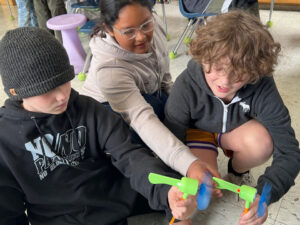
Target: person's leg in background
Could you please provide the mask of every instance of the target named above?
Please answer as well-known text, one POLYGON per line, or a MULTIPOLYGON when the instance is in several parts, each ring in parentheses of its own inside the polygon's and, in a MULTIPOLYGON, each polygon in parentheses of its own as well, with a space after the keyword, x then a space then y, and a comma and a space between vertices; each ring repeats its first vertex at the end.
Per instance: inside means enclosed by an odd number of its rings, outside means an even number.
MULTIPOLYGON (((54 17, 60 15, 65 14, 67 13, 65 5, 64 0, 48 0, 48 7, 50 11, 51 15, 51 17, 54 17)), ((62 40, 61 32, 59 31, 54 31, 55 35, 56 38, 62 43, 63 43, 62 40)))
POLYGON ((46 29, 51 33, 62 43, 62 39, 61 32, 59 31, 54 31, 50 29, 48 29, 46 25, 47 21, 51 18, 59 15, 66 14, 66 10, 64 2, 64 0, 34 0, 34 5, 37 16, 39 27, 46 29))
POLYGON ((38 23, 36 14, 34 6, 34 4, 33 0, 29 0, 30 14, 30 26, 37 27, 38 27, 38 23))
POLYGON ((29 11, 27 7, 27 4, 28 0, 27 1, 25 0, 16 0, 16 2, 18 10, 18 26, 20 27, 29 26, 29 22, 30 16, 29 11))
POLYGON ((17 5, 18 9, 18 26, 20 27, 33 26, 37 26, 37 19, 35 15, 35 11, 33 5, 33 0, 16 0, 17 5))
POLYGON ((47 0, 34 0, 34 6, 38 22, 39 27, 47 30, 54 35, 54 31, 47 28, 46 23, 51 17, 51 14, 49 9, 48 8, 47 0))
POLYGON ((233 0, 229 8, 230 9, 242 9, 258 17, 258 18, 260 17, 259 13, 259 9, 258 0, 233 0))

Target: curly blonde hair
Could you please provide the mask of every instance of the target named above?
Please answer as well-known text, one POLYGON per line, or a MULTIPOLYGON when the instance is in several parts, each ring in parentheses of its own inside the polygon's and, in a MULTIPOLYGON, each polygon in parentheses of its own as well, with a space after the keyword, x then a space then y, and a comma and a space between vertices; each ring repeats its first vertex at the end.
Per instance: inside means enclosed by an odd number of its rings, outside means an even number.
POLYGON ((274 73, 274 68, 277 63, 279 53, 281 49, 280 44, 274 41, 272 36, 267 29, 258 18, 243 11, 239 10, 234 10, 227 13, 212 17, 210 17, 206 24, 201 25, 196 32, 196 36, 192 41, 190 45, 190 52, 194 59, 201 64, 205 63, 210 65, 217 64, 224 58, 229 60, 229 67, 227 72, 237 81, 240 81, 246 79, 250 83, 254 83, 264 76, 270 76, 274 73))

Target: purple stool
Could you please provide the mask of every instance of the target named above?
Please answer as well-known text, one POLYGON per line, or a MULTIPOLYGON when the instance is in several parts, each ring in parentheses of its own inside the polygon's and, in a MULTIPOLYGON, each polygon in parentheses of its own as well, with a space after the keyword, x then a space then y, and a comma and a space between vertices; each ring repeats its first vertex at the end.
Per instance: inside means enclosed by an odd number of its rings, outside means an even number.
POLYGON ((81 44, 79 37, 77 33, 77 27, 85 24, 87 19, 84 15, 80 14, 65 14, 57 16, 52 18, 47 21, 47 28, 54 30, 60 30, 62 35, 63 44, 66 50, 70 60, 70 64, 74 66, 75 74, 77 74, 82 71, 85 62, 86 54, 81 44))

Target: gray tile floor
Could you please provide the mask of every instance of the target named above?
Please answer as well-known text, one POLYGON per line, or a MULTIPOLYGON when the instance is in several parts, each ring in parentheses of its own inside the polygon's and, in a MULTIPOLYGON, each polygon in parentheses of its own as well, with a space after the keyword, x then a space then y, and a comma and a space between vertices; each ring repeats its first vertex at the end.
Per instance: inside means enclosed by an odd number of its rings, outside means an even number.
MULTIPOLYGON (((272 18, 274 25, 270 30, 276 40, 282 44, 282 50, 279 64, 276 69, 275 75, 276 83, 284 101, 290 112, 292 120, 292 124, 296 132, 296 136, 300 139, 300 95, 299 91, 300 79, 300 12, 290 11, 274 11, 272 18)), ((207 210, 203 212, 197 212, 193 218, 194 225, 217 225, 222 224, 226 225, 233 224, 238 224, 238 220, 242 209, 243 202, 237 202, 234 195, 227 192, 223 192, 225 196, 219 199, 214 199, 207 210)), ((269 208, 269 216, 265 224, 270 225, 300 225, 300 176, 298 176, 294 185, 290 190, 281 200, 273 204, 269 208)), ((168 43, 169 50, 174 47, 187 21, 179 12, 178 2, 174 0, 169 4, 165 5, 167 19, 168 29, 171 39, 168 43)), ((12 29, 17 27, 17 11, 15 6, 11 7, 16 20, 11 21, 8 9, 6 5, 0 5, 0 39, 8 29, 12 29)), ((190 57, 186 55, 187 49, 186 45, 181 45, 178 52, 179 56, 170 62, 170 68, 174 81, 185 67, 190 57)), ((168 224, 161 215, 155 214, 144 217, 131 218, 132 224, 168 224)), ((220 153, 219 160, 219 169, 222 175, 226 174, 227 159, 220 153)), ((259 167, 252 170, 256 179, 265 169, 270 163, 270 161, 259 167)), ((260 16, 262 21, 266 23, 269 16, 269 10, 260 10, 260 16)), ((79 91, 83 83, 76 78, 72 82, 72 86, 79 91)), ((0 85, 0 105, 2 105, 6 97, 1 84, 0 85)), ((88 37, 80 36, 85 49, 88 49, 88 37)), ((163 11, 159 4, 154 7, 161 17, 163 11)))

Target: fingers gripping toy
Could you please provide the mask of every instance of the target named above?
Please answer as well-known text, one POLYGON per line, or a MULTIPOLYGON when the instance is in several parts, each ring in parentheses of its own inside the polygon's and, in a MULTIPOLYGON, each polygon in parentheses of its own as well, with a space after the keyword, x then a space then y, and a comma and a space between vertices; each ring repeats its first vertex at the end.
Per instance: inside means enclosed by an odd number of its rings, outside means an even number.
MULTIPOLYGON (((168 177, 153 173, 150 173, 148 177, 149 181, 153 184, 167 184, 169 185, 178 187, 179 189, 183 194, 183 200, 188 198, 189 195, 195 195, 197 194, 198 186, 198 181, 195 179, 184 177, 183 176, 181 180, 177 179, 168 177)), ((173 216, 169 224, 173 224, 175 219, 173 216)))

